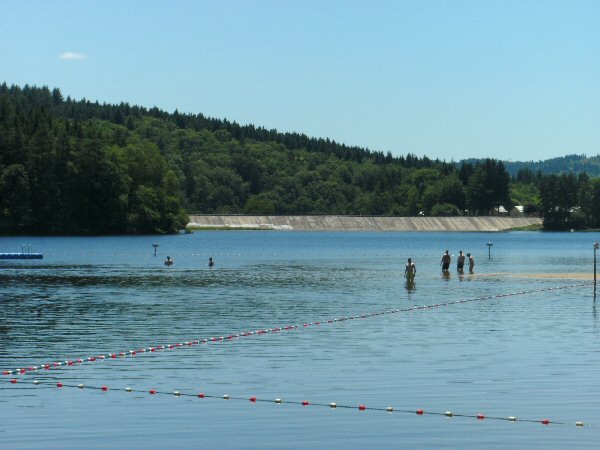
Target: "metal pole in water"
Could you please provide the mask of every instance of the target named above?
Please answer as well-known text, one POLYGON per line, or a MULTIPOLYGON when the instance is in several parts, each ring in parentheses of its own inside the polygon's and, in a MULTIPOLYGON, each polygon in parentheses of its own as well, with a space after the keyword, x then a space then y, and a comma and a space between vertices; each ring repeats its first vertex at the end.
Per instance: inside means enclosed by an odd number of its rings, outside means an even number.
POLYGON ((598 242, 594 242, 593 246, 594 250, 594 293, 596 293, 596 253, 600 246, 600 243, 598 242))
POLYGON ((152 244, 152 245, 154 248, 154 256, 157 256, 157 248, 160 246, 157 244, 152 244))
POLYGON ((488 259, 491 259, 491 248, 493 245, 493 243, 492 242, 488 242, 486 245, 488 246, 488 259))

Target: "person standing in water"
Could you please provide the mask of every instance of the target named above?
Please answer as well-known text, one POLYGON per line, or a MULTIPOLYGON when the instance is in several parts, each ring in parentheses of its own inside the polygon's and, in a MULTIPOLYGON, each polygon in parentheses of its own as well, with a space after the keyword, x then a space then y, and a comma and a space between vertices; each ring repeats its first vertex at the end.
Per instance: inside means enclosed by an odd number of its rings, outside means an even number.
POLYGON ((405 276, 407 280, 407 283, 411 283, 415 281, 414 280, 416 273, 416 268, 415 264, 411 261, 411 258, 408 258, 408 261, 405 267, 405 276))
POLYGON ((467 253, 469 268, 469 273, 472 274, 474 273, 473 269, 475 264, 474 259, 471 255, 470 253, 467 253))
POLYGON ((170 256, 167 256, 165 262, 164 260, 164 265, 168 267, 172 266, 174 263, 170 256))
POLYGON ((209 260, 208 265, 211 269, 213 267, 215 263, 214 262, 212 257, 209 257, 209 260))
POLYGON ((459 253, 459 255, 457 259, 457 271, 459 272, 463 272, 465 260, 465 255, 464 255, 462 250, 460 250, 459 253))
POLYGON ((448 250, 446 250, 444 255, 443 255, 440 263, 442 267, 442 271, 444 272, 448 272, 451 261, 451 257, 448 250))

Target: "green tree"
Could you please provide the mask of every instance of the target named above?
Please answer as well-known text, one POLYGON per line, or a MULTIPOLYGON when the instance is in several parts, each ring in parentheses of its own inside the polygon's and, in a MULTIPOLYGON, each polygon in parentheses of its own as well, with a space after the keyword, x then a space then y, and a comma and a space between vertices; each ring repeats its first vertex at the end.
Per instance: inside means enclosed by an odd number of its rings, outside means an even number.
POLYGON ((30 225, 30 192, 27 174, 24 167, 19 164, 10 165, 0 173, 0 232, 21 233, 27 231, 30 225))
POLYGON ((578 187, 576 177, 572 174, 567 175, 565 174, 558 175, 552 174, 541 179, 540 186, 541 208, 544 226, 544 228, 558 230, 571 228, 571 215, 576 207, 578 187))
POLYGON ((247 214, 265 214, 267 215, 274 214, 276 210, 274 203, 265 195, 260 194, 258 195, 251 195, 246 202, 244 206, 244 212, 247 214))
POLYGON ((599 178, 592 181, 592 222, 591 226, 596 228, 600 228, 600 178, 599 178))
POLYGON ((510 178, 502 162, 490 159, 486 159, 483 163, 476 165, 475 169, 469 180, 466 194, 467 198, 467 203, 469 210, 477 214, 488 214, 501 205, 510 207, 509 191, 508 190, 510 178))

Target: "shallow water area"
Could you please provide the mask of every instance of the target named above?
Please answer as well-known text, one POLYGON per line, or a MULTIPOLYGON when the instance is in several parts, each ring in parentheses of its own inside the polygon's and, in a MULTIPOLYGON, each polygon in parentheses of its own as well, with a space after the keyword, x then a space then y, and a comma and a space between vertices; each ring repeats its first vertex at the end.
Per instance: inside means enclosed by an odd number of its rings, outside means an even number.
POLYGON ((600 438, 600 414, 595 404, 599 396, 600 335, 592 282, 594 234, 519 232, 497 233, 398 233, 225 231, 162 236, 116 237, 0 238, 0 251, 14 251, 25 243, 45 255, 42 261, 0 261, 0 370, 27 369, 24 374, 2 375, 0 386, 0 446, 10 448, 375 448, 387 446, 406 448, 596 448, 600 438), (460 249, 475 255, 475 274, 458 274, 454 265, 460 249), (408 256, 417 264, 415 285, 407 286, 402 273, 408 256), (445 248, 454 256, 448 277, 442 276, 439 263, 445 248), (61 361, 61 366, 35 370, 28 369, 61 361), (168 254, 175 262, 171 268, 162 264, 168 254), (559 423, 546 425, 536 422, 546 418, 559 423), (209 255, 215 259, 215 268, 207 267, 209 255))

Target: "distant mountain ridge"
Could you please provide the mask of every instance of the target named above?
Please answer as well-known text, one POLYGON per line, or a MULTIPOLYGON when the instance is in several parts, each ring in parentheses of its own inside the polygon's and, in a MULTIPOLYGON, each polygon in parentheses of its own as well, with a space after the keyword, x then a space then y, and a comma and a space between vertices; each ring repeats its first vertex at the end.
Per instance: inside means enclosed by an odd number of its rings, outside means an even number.
MULTIPOLYGON (((535 173, 539 171, 544 174, 553 174, 570 173, 577 174, 585 172, 588 175, 593 178, 600 176, 600 154, 595 156, 588 157, 584 154, 580 155, 574 154, 558 157, 536 162, 532 161, 502 161, 506 169, 511 176, 516 176, 519 170, 527 167, 535 173)), ((459 167, 463 163, 475 163, 483 159, 472 158, 463 160, 458 163, 459 167)))

